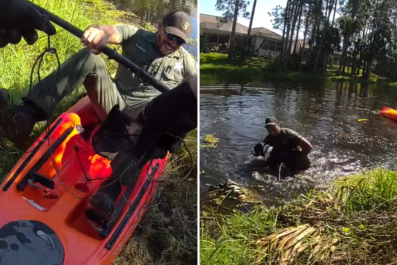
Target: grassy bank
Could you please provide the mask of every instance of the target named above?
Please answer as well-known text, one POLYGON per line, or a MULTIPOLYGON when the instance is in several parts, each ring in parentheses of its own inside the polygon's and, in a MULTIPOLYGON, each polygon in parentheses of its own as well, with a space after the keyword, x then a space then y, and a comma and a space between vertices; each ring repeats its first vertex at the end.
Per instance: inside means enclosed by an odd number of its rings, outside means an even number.
POLYGON ((231 215, 221 215, 212 212, 206 215, 201 227, 201 243, 200 252, 202 264, 356 264, 397 264, 396 252, 397 234, 396 212, 397 208, 397 172, 380 169, 376 169, 367 172, 342 178, 334 182, 327 191, 313 191, 280 208, 267 208, 263 206, 259 206, 247 214, 237 212, 231 215))
MULTIPOLYGON (((173 156, 167 166, 165 176, 159 185, 159 189, 148 211, 120 257, 118 257, 114 264, 195 264, 197 259, 196 251, 197 217, 196 211, 197 185, 196 180, 197 132, 196 130, 187 137, 187 144, 193 156, 193 165, 185 149, 181 149, 179 153, 173 156), (193 166, 193 173, 186 177, 188 166, 193 166)), ((20 102, 20 97, 28 91, 31 69, 36 59, 45 49, 47 45, 47 37, 40 32, 40 39, 34 46, 27 46, 23 40, 21 44, 2 49, 0 55, 0 63, 2 71, 0 77, 0 86, 8 89, 15 104, 20 102)), ((36 0, 34 2, 83 30, 93 24, 117 24, 127 19, 132 15, 117 10, 111 5, 99 0, 74 0, 56 1, 36 0)), ((72 35, 57 27, 58 33, 51 38, 51 46, 56 48, 61 63, 83 47, 78 39, 72 35)), ((0 178, 4 177, 23 153, 3 138, 0 142, 0 178)), ((56 56, 48 55, 44 60, 40 73, 42 78, 57 68, 56 56)), ((70 106, 76 98, 85 89, 81 88, 69 97, 65 98, 55 112, 54 117, 70 106)), ((38 136, 43 131, 44 123, 40 123, 35 127, 34 136, 38 136)), ((115 71, 116 65, 114 61, 106 61, 111 72, 115 71)), ((34 76, 34 83, 38 82, 37 67, 34 76)), ((144 29, 155 30, 150 26, 145 24, 144 29)))
POLYGON ((213 53, 200 53, 200 73, 205 74, 213 74, 229 76, 243 76, 246 78, 262 78, 267 81, 299 82, 318 83, 323 83, 329 81, 345 81, 366 83, 371 84, 384 81, 380 79, 376 75, 372 74, 369 80, 363 80, 361 77, 361 73, 357 76, 349 76, 337 75, 337 67, 333 66, 329 66, 327 74, 316 74, 304 72, 270 71, 268 70, 266 61, 259 58, 252 58, 246 61, 246 64, 242 65, 232 64, 227 60, 227 54, 213 53))

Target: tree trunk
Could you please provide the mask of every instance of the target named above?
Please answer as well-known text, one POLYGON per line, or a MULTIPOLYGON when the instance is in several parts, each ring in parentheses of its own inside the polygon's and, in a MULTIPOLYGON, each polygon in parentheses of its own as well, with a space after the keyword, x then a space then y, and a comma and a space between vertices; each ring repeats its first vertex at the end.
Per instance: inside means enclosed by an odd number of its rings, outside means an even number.
POLYGON ((314 22, 313 19, 309 19, 311 20, 309 21, 314 23, 311 23, 312 27, 311 30, 311 34, 309 42, 309 48, 310 52, 312 50, 312 46, 314 42, 315 31, 316 27, 317 19, 317 15, 315 13, 316 3, 314 2, 318 0, 312 0, 311 4, 312 6, 312 11, 314 18, 314 22))
POLYGON ((375 35, 374 33, 376 29, 376 24, 374 23, 370 26, 372 26, 368 44, 369 45, 368 50, 369 48, 369 52, 366 57, 365 61, 365 67, 363 70, 365 69, 365 73, 363 73, 363 78, 367 80, 369 79, 371 72, 372 65, 375 58, 374 57, 374 47, 373 47, 375 39, 375 35))
POLYGON ((326 54, 325 59, 323 62, 322 68, 324 72, 327 72, 327 67, 329 58, 329 54, 326 54))
POLYGON ((335 27, 334 26, 335 18, 338 4, 337 6, 338 3, 337 0, 333 0, 335 1, 335 5, 333 17, 331 25, 331 28, 335 27))
POLYGON ((288 43, 288 47, 287 51, 288 51, 286 59, 286 61, 285 65, 288 66, 289 57, 291 53, 292 44, 293 40, 294 32, 296 27, 297 19, 298 19, 299 7, 297 3, 296 4, 294 10, 293 14, 292 12, 293 18, 293 22, 292 24, 290 38, 288 43))
POLYGON ((322 35, 319 47, 318 47, 316 59, 315 61, 313 70, 316 71, 317 71, 318 63, 320 56, 320 55, 322 52, 322 47, 325 37, 325 35, 329 26, 329 22, 331 14, 331 10, 333 9, 334 4, 338 3, 337 2, 336 0, 330 0, 333 1, 331 5, 328 1, 328 0, 327 1, 326 7, 327 7, 329 11, 327 15, 327 20, 324 24, 322 35))
MULTIPOLYGON (((363 47, 362 45, 364 44, 361 44, 360 48, 358 64, 356 75, 359 75, 361 67, 364 63, 363 62, 364 58, 363 57, 363 47)), ((361 39, 364 40, 366 36, 366 26, 365 26, 363 30, 361 39)), ((366 25, 367 21, 366 19, 365 24, 366 25)), ((363 70, 364 72, 364 69, 363 70)))
POLYGON ((312 9, 312 3, 310 3, 308 13, 306 18, 305 29, 303 42, 301 52, 301 57, 299 67, 299 72, 301 72, 301 69, 303 58, 305 48, 305 44, 308 28, 308 26, 312 9))
POLYGON ((281 57, 281 61, 283 61, 285 49, 285 36, 286 32, 287 20, 288 12, 291 0, 288 0, 287 3, 286 9, 284 11, 284 23, 282 37, 282 42, 281 57))
POLYGON ((322 4, 322 0, 318 0, 318 1, 314 7, 312 8, 317 8, 315 11, 317 12, 313 14, 315 15, 315 20, 314 22, 310 44, 310 49, 309 47, 310 52, 309 57, 309 63, 308 67, 311 66, 313 53, 313 47, 315 47, 316 37, 319 27, 320 22, 321 10, 322 4), (319 11, 318 9, 318 7, 320 7, 319 11))
POLYGON ((235 33, 236 29, 238 15, 239 9, 239 0, 236 0, 235 5, 234 16, 232 30, 229 45, 230 45, 229 48, 228 59, 230 62, 233 58, 233 53, 234 55, 233 49, 235 37, 235 33))
POLYGON ((315 36, 317 33, 317 18, 316 16, 314 23, 312 27, 312 31, 310 41, 310 48, 309 46, 310 52, 313 48, 315 40, 315 36))
MULTIPOLYGON (((251 15, 250 22, 247 35, 246 40, 246 46, 249 47, 249 40, 252 27, 253 19, 254 19, 254 15, 256 7, 257 0, 254 0, 254 2, 251 15)), ((246 56, 244 52, 243 56, 243 60, 241 61, 245 62, 245 61, 246 56)))
MULTIPOLYGON (((335 18, 338 4, 337 0, 333 0, 335 1, 335 4, 333 16, 331 26, 332 29, 334 26, 335 18)), ((329 59, 329 54, 330 56, 329 52, 326 57, 326 62, 324 66, 323 67, 325 73, 327 72, 327 68, 329 61, 328 63, 329 59)), ((337 44, 335 42, 334 47, 334 51, 337 44)), ((332 59, 332 66, 333 64, 333 57, 332 59)))
POLYGON ((348 56, 345 56, 347 57, 343 60, 342 71, 344 73, 346 73, 346 66, 348 62, 348 56))
POLYGON ((364 77, 367 81, 370 77, 372 69, 372 65, 374 60, 372 57, 370 60, 369 59, 366 65, 366 69, 364 77))
POLYGON ((354 0, 352 10, 351 17, 351 22, 349 26, 348 32, 345 37, 343 43, 343 47, 341 59, 338 71, 338 75, 342 74, 341 73, 342 66, 343 64, 343 72, 345 72, 345 70, 346 62, 343 62, 347 60, 347 55, 348 43, 352 34, 352 23, 354 22, 358 9, 358 0, 355 1, 354 0))
POLYGON ((347 51, 348 39, 349 41, 348 35, 346 34, 343 39, 342 50, 341 57, 340 55, 339 61, 339 65, 337 74, 340 75, 343 70, 344 73, 344 69, 343 65, 345 64, 345 51, 347 51))
POLYGON ((286 40, 284 54, 284 59, 283 63, 287 63, 286 62, 288 59, 288 55, 289 57, 290 50, 288 50, 290 46, 289 45, 290 34, 291 26, 291 19, 293 14, 294 8, 294 4, 293 6, 292 0, 291 1, 291 2, 288 15, 287 14, 288 20, 287 29, 286 40))
POLYGON ((249 39, 252 27, 254 17, 256 6, 257 0, 254 0, 254 2, 251 14, 250 22, 247 35, 246 42, 247 47, 249 44, 249 39))
POLYGON ((354 76, 356 72, 356 58, 357 60, 356 56, 353 56, 352 59, 351 74, 350 72, 351 76, 354 76))
POLYGON ((298 15, 299 19, 296 31, 295 43, 294 47, 293 54, 296 54, 297 45, 298 41, 299 33, 301 22, 302 18, 301 20, 302 15, 303 5, 304 1, 302 0, 300 2, 299 13, 298 15))
POLYGON ((351 69, 351 76, 354 76, 356 72, 356 65, 358 50, 358 41, 355 41, 354 46, 354 48, 352 56, 352 60, 351 64, 352 62, 351 69))

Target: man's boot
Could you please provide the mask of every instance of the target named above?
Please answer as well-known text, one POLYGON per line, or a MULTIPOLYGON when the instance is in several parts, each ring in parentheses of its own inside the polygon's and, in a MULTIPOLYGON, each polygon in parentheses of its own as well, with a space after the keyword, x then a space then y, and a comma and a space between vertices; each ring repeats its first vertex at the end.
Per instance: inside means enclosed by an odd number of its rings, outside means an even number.
POLYGON ((4 132, 4 136, 10 141, 17 147, 23 149, 27 147, 26 145, 29 141, 29 137, 31 133, 36 122, 40 119, 40 114, 42 117, 42 111, 31 102, 27 101, 20 105, 12 106, 11 99, 9 95, 8 90, 4 89, 0 89, 0 126, 4 132))
POLYGON ((113 177, 103 183, 102 183, 97 193, 96 193, 90 198, 89 203, 88 209, 86 211, 86 215, 89 220, 94 221, 101 226, 107 223, 110 219, 114 211, 116 206, 117 200, 123 189, 119 180, 113 177))
POLYGON ((127 200, 128 194, 124 194, 128 188, 132 189, 136 182, 136 177, 140 172, 135 171, 140 169, 140 167, 132 167, 126 172, 124 172, 127 166, 132 162, 137 162, 137 159, 130 155, 125 153, 119 152, 111 162, 111 166, 113 170, 113 176, 108 180, 101 184, 97 192, 90 198, 88 208, 86 211, 86 215, 89 220, 94 221, 101 226, 106 224, 111 218, 118 204, 123 200, 127 200))

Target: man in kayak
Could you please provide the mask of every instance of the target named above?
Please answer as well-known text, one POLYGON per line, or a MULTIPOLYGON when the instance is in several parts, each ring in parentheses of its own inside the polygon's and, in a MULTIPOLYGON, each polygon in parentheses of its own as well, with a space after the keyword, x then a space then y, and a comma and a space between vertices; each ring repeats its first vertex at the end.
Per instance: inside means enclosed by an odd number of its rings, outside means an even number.
POLYGON ((309 142, 297 132, 288 128, 281 128, 278 120, 274 117, 268 117, 265 121, 265 127, 269 134, 265 138, 262 143, 257 144, 254 148, 255 155, 260 155, 264 146, 268 145, 273 147, 268 163, 272 170, 277 168, 282 163, 289 167, 293 173, 294 173, 300 170, 307 170, 310 166, 310 162, 307 157, 313 148, 309 142))
MULTIPOLYGON (((98 115, 103 119, 113 106, 117 104, 133 116, 143 115, 145 122, 136 145, 139 155, 155 144, 162 149, 174 153, 177 149, 174 141, 163 138, 164 134, 171 135, 175 138, 184 138, 186 134, 197 127, 197 71, 195 63, 185 50, 181 49, 181 45, 185 42, 190 31, 190 26, 186 14, 177 11, 165 17, 156 34, 144 31, 131 26, 92 26, 85 31, 82 41, 91 51, 83 50, 70 58, 64 63, 61 69, 61 77, 58 82, 54 101, 58 102, 83 82, 88 73, 93 75, 96 82, 95 89, 86 88, 91 100, 96 99, 98 115), (123 47, 123 55, 132 61, 138 63, 142 67, 149 67, 149 72, 160 81, 168 84, 172 89, 167 93, 156 95, 155 91, 125 69, 120 65, 117 74, 118 80, 114 84, 105 70, 105 64, 98 54, 106 44, 111 42, 120 43, 123 47), (73 70, 80 67, 80 71, 73 70)), ((52 24, 41 19, 39 10, 33 8, 27 0, 0 0, 0 41, 1 47, 11 44, 18 44, 22 37, 31 45, 37 41, 37 29, 53 36, 56 32, 52 24)), ((20 143, 28 138, 34 123, 50 115, 56 104, 51 103, 53 82, 55 74, 53 73, 43 80, 43 84, 51 87, 44 88, 45 98, 40 96, 40 86, 35 86, 34 91, 22 105, 10 108, 0 116, 0 122, 8 138, 15 143, 20 143)), ((96 194, 95 198, 90 200, 92 207, 95 202, 101 201, 100 212, 94 213, 101 216, 109 215, 115 209, 114 201, 108 202, 109 195, 102 192, 96 194), (107 204, 114 204, 107 207, 103 206, 107 204)), ((165 158, 165 153, 158 153, 158 158, 165 158)))
MULTIPOLYGON (((86 47, 67 59, 61 66, 59 72, 56 70, 33 87, 23 100, 22 104, 4 109, 0 115, 0 125, 3 129, 6 137, 17 146, 25 146, 36 122, 45 120, 49 118, 61 100, 83 84, 99 118, 104 120, 111 109, 116 105, 131 117, 136 118, 142 113, 150 101, 160 94, 157 90, 142 80, 123 66, 119 65, 115 78, 112 79, 106 68, 105 62, 100 55, 102 49, 108 44, 114 44, 121 45, 123 55, 153 76, 160 82, 171 88, 176 87, 184 81, 188 80, 197 74, 196 63, 192 56, 181 46, 186 43, 191 32, 191 23, 188 15, 182 12, 171 12, 164 17, 155 34, 130 25, 93 25, 88 27, 83 34, 81 41, 86 47)), ((24 33, 24 29, 19 31, 24 33)))

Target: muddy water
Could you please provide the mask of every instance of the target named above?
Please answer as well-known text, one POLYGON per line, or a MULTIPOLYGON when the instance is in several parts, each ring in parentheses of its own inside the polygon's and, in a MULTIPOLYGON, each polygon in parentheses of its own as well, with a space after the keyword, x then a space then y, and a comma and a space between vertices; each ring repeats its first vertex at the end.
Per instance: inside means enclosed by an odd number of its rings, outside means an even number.
POLYGON ((378 114, 383 105, 397 109, 397 90, 366 85, 343 83, 331 83, 324 85, 303 85, 291 83, 274 83, 257 81, 233 83, 202 75, 200 95, 200 131, 202 139, 206 134, 213 134, 220 139, 217 148, 209 148, 201 149, 201 171, 206 172, 200 176, 202 190, 208 184, 216 184, 228 178, 259 194, 265 202, 272 204, 288 199, 314 186, 320 187, 339 176, 349 174, 378 165, 389 167, 393 166, 397 157, 397 123, 383 117, 378 114), (314 150, 309 156, 312 162, 312 167, 297 177, 282 177, 279 182, 278 177, 268 175, 263 169, 263 165, 249 153, 253 146, 268 134, 263 127, 266 116, 276 116, 281 122, 283 126, 297 131, 312 143, 314 150), (367 121, 357 121, 360 119, 367 119, 367 121))

